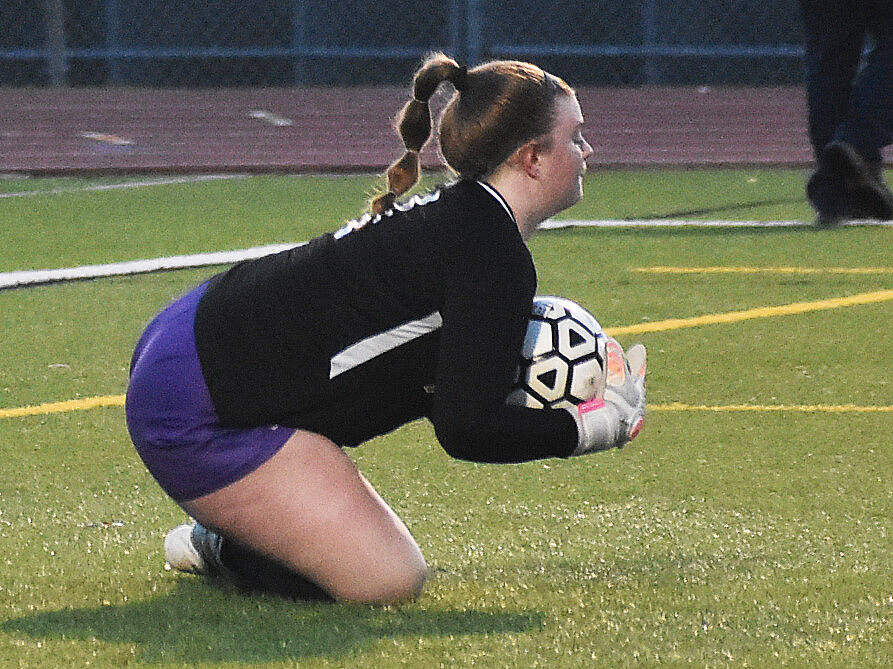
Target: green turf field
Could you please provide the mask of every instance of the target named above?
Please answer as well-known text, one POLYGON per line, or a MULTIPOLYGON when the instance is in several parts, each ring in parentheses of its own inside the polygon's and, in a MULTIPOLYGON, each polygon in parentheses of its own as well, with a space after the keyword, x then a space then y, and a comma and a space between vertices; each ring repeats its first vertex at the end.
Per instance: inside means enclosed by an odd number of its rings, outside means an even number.
MULTIPOLYGON (((186 518, 155 485, 129 444, 120 406, 12 416, 14 408, 123 394, 131 349, 142 328, 158 309, 217 268, 200 269, 0 291, 0 667, 138 666, 403 667, 834 666, 889 666, 893 658, 893 259, 893 228, 703 228, 546 230, 531 241, 543 293, 562 294, 587 306, 626 345, 640 340, 649 348, 649 411, 645 432, 625 449, 567 461, 550 460, 510 466, 478 465, 451 460, 437 445, 429 425, 420 421, 350 452, 363 472, 406 521, 430 561, 431 580, 419 601, 397 607, 298 604, 208 587, 198 578, 163 571, 163 533, 186 518), (654 268, 741 268, 737 271, 657 272, 654 268), (726 322, 718 315, 746 311, 726 322)), ((0 272, 118 261, 304 240, 359 213, 377 177, 267 177, 99 191, 76 190, 123 180, 0 180, 0 193, 57 190, 52 194, 0 199, 0 272)), ((590 171, 584 202, 563 215, 575 219, 629 218, 810 220, 802 192, 804 172, 795 170, 590 171)))

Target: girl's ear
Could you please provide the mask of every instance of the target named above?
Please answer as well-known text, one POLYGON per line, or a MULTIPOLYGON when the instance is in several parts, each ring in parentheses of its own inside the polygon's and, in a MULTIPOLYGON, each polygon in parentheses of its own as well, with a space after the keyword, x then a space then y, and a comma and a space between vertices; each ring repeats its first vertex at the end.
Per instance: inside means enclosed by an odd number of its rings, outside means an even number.
POLYGON ((527 176, 535 179, 539 177, 540 168, 539 159, 541 148, 539 144, 536 140, 530 140, 519 148, 516 151, 511 160, 521 168, 527 176))

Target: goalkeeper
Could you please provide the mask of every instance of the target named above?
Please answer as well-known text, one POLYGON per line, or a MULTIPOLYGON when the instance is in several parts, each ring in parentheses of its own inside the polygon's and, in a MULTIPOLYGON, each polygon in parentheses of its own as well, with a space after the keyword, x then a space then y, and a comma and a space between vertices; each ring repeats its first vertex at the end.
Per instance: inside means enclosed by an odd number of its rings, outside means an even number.
POLYGON ((441 446, 453 457, 482 462, 512 462, 577 455, 622 445, 640 430, 645 408, 644 348, 631 349, 628 361, 617 343, 609 347, 607 373, 595 398, 571 410, 538 410, 506 405, 536 287, 536 272, 526 241, 543 220, 579 201, 590 147, 582 135, 583 117, 574 91, 560 79, 527 62, 497 61, 468 70, 438 53, 430 57, 414 76, 413 97, 402 110, 398 128, 407 152, 388 171, 388 191, 373 202, 372 212, 299 248, 236 265, 171 304, 148 325, 133 354, 126 407, 130 435, 148 469, 163 488, 198 524, 175 527, 164 540, 166 557, 175 569, 231 578, 244 587, 299 598, 391 603, 420 593, 428 571, 422 553, 407 528, 342 451, 420 417, 430 418, 441 446), (458 177, 455 182, 402 203, 396 200, 419 179, 419 152, 432 131, 428 100, 443 81, 456 89, 439 122, 440 153, 458 177))

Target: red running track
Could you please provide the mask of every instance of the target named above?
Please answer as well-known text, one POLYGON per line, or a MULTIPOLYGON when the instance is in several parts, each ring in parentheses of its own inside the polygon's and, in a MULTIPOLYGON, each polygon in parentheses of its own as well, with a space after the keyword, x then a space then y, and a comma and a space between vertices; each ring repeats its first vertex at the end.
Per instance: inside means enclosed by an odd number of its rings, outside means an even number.
MULTIPOLYGON (((380 170, 401 154, 401 144, 392 128, 393 116, 406 100, 405 88, 347 88, 183 90, 111 89, 0 89, 0 173, 29 173, 33 174, 154 172, 181 173, 218 172, 315 172, 380 170)), ((808 165, 812 159, 807 139, 804 94, 802 88, 647 88, 579 89, 579 95, 587 124, 585 134, 595 150, 591 165, 604 167, 645 166, 808 165)), ((427 168, 438 165, 438 153, 429 145, 422 153, 427 168)), ((435 98, 435 108, 444 103, 446 92, 435 98)))

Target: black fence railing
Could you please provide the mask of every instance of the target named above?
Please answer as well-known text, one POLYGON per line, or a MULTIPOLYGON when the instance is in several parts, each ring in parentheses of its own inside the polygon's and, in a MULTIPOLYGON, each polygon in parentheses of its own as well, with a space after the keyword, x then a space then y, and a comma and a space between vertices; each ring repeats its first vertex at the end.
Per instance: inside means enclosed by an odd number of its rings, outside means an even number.
POLYGON ((796 0, 767 3, 754 0, 567 0, 558 4, 519 0, 508 5, 494 0, 398 0, 388 3, 311 0, 97 0, 24 0, 0 3, 0 85, 104 85, 221 86, 403 83, 425 52, 441 49, 471 64, 500 56, 535 60, 578 84, 615 85, 683 83, 779 84, 801 81, 801 34, 796 0))

